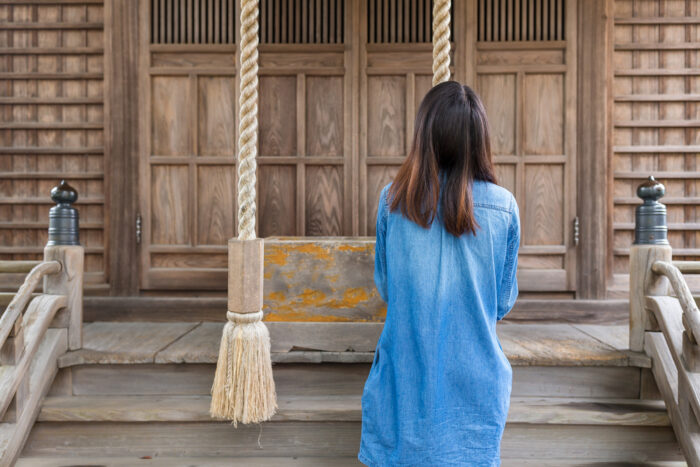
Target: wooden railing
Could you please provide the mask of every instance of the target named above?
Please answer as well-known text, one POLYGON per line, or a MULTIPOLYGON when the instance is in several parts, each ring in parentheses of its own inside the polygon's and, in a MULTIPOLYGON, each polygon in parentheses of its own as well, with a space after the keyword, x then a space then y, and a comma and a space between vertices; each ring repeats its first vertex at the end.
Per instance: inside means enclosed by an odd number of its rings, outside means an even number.
POLYGON ((678 441, 689 465, 700 466, 700 343, 700 311, 683 274, 700 274, 700 262, 672 261, 672 250, 666 239, 666 222, 665 207, 657 201, 664 193, 663 186, 651 178, 637 190, 639 195, 646 202, 636 210, 635 242, 630 251, 630 350, 645 351, 652 358, 652 372, 664 400, 678 441))
POLYGON ((52 197, 58 204, 50 212, 49 244, 44 248, 44 261, 0 261, 0 273, 26 274, 23 282, 16 293, 0 293, 0 307, 7 305, 0 317, 0 466, 11 466, 18 456, 36 418, 42 401, 57 372, 57 359, 69 349, 79 348, 82 343, 81 333, 82 323, 82 289, 84 252, 73 233, 77 233, 77 212, 69 205, 78 197, 74 191, 67 193, 69 186, 63 185, 52 190, 52 197), (36 291, 43 282, 43 289, 40 293, 36 291))

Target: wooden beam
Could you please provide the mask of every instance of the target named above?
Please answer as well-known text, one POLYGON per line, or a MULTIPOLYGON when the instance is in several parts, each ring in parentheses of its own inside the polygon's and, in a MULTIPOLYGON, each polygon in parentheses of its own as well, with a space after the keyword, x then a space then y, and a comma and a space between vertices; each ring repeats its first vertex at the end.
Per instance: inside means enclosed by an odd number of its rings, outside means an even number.
POLYGON ((108 277, 111 295, 129 295, 138 291, 138 248, 135 235, 138 194, 138 85, 138 50, 139 36, 139 25, 138 2, 123 0, 106 0, 104 4, 105 52, 104 92, 105 124, 105 177, 108 202, 108 249, 105 261, 108 265, 108 277))
POLYGON ((588 2, 579 2, 578 99, 578 129, 577 134, 578 174, 579 186, 584 188, 578 198, 578 213, 580 221, 580 241, 578 252, 577 297, 588 299, 605 299, 608 272, 611 268, 608 258, 610 231, 609 214, 611 210, 608 198, 611 188, 609 147, 610 97, 609 75, 610 63, 609 45, 611 38, 611 3, 604 0, 595 0, 588 2), (586 188, 593 186, 592 191, 586 188))

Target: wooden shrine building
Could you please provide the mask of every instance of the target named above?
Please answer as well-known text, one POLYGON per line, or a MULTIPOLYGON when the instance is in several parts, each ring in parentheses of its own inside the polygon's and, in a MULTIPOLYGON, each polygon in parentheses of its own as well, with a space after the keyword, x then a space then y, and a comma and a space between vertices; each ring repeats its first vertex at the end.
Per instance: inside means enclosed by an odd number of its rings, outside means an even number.
MULTIPOLYGON (((0 466, 126 465, 171 466, 234 465, 336 467, 357 465, 361 393, 387 311, 373 284, 375 218, 379 191, 392 179, 411 145, 416 108, 433 83, 432 0, 260 0, 257 189, 257 236, 264 238, 264 320, 269 328, 279 411, 262 425, 237 427, 210 418, 211 387, 227 308, 228 241, 237 235, 240 50, 240 2, 233 0, 0 0, 0 466), (80 243, 47 243, 51 189, 64 179, 79 192, 80 243)), ((496 329, 514 375, 510 410, 502 447, 503 466, 700 465, 700 313, 691 293, 700 291, 700 13, 700 0, 451 0, 451 69, 453 78, 474 88, 486 104, 499 183, 514 193, 519 205, 522 229, 518 276, 520 295, 514 309, 496 329), (665 185, 669 245, 634 245, 637 187, 652 174, 665 185)), ((64 186, 51 195, 66 213, 74 193, 64 186)), ((650 203, 659 185, 641 191, 650 203)))
MULTIPOLYGON (((0 2, 0 235, 1 259, 37 259, 45 242, 49 189, 62 177, 78 189, 82 241, 86 249, 86 292, 87 296, 150 297, 215 297, 224 295, 226 272, 226 240, 235 235, 237 111, 237 13, 233 0, 31 0, 0 2)), ((517 195, 523 231, 519 262, 521 299, 605 299, 625 296, 636 186, 651 173, 667 185, 671 243, 682 258, 698 258, 699 63, 699 6, 696 1, 624 0, 586 2, 571 0, 458 0, 452 6, 453 76, 476 89, 487 107, 500 183, 517 195)), ((410 144, 416 108, 431 83, 431 5, 429 0, 270 0, 261 2, 258 203, 258 236, 348 237, 373 236, 378 192, 394 175, 410 144)), ((14 277, 1 283, 7 290, 19 285, 14 277)), ((118 314, 119 303, 135 303, 116 300, 109 309, 118 314)))

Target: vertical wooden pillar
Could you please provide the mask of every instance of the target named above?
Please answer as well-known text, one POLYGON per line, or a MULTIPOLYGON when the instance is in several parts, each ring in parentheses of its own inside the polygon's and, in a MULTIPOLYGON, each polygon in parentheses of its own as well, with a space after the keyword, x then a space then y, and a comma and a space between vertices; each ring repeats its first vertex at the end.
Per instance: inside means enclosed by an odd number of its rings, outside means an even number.
POLYGON ((637 194, 645 202, 636 208, 635 215, 635 242, 630 249, 630 282, 629 286, 630 302, 630 323, 629 344, 631 350, 640 352, 644 350, 644 333, 648 330, 655 330, 656 326, 651 314, 647 312, 645 302, 647 296, 660 296, 667 295, 669 283, 666 277, 653 272, 652 267, 656 261, 670 262, 672 258, 672 250, 667 239, 666 207, 657 201, 665 194, 665 187, 650 176, 649 179, 638 187, 637 194))
POLYGON ((58 245, 54 246, 46 246, 44 250, 44 261, 59 261, 63 267, 59 273, 44 277, 44 294, 66 295, 67 299, 67 305, 64 314, 68 323, 62 323, 68 330, 68 349, 73 350, 80 349, 82 345, 83 295, 84 248, 79 245, 58 245))
POLYGON ((629 342, 630 350, 641 352, 644 350, 644 332, 652 329, 650 317, 645 305, 646 296, 660 296, 667 295, 668 281, 665 276, 656 275, 651 269, 654 262, 659 261, 670 261, 672 254, 671 247, 667 245, 633 245, 630 249, 630 283, 629 287, 630 299, 630 327, 629 342))
POLYGON ((589 0, 578 3, 578 120, 577 125, 578 185, 581 189, 578 198, 578 209, 580 232, 578 250, 577 297, 585 299, 604 299, 606 295, 607 278, 609 274, 608 259, 611 253, 608 249, 609 223, 609 200, 611 189, 609 140, 611 126, 610 109, 611 84, 610 80, 612 49, 612 2, 604 0, 589 0))
POLYGON ((106 261, 111 295, 135 295, 139 289, 138 248, 136 233, 136 220, 138 201, 138 124, 139 120, 138 65, 138 41, 146 39, 139 36, 139 2, 131 0, 104 0, 104 91, 105 127, 104 131, 105 159, 105 176, 109 229, 106 261))

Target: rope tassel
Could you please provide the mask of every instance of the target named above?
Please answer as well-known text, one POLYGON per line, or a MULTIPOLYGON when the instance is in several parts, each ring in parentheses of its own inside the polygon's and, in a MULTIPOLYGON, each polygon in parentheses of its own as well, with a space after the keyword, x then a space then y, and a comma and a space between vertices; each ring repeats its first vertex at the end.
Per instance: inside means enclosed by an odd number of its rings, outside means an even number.
POLYGON ((240 87, 238 174, 238 239, 229 239, 228 254, 229 265, 227 322, 223 331, 216 371, 211 391, 212 395, 210 414, 214 418, 231 420, 235 428, 238 423, 257 423, 268 420, 273 416, 277 408, 275 387, 270 356, 270 339, 268 330, 262 320, 263 288, 263 240, 256 238, 255 229, 256 207, 255 201, 258 110, 258 34, 259 0, 241 0, 240 87))
POLYGON ((231 420, 235 428, 239 422, 244 424, 261 422, 269 419, 277 410, 275 388, 270 361, 270 341, 268 329, 262 321, 263 311, 255 313, 243 313, 227 312, 228 321, 224 328, 219 354, 219 358, 212 388, 212 399, 210 413, 215 418, 231 420))

